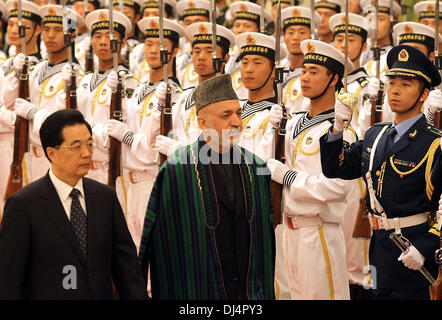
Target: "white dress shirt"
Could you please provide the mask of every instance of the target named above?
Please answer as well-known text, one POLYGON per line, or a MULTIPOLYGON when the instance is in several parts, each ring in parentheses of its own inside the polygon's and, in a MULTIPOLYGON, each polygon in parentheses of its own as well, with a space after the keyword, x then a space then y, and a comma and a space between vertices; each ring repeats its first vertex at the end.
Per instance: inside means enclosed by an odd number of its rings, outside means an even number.
POLYGON ((56 177, 51 168, 49 171, 49 176, 56 190, 68 218, 70 221, 70 212, 72 200, 70 196, 71 191, 75 188, 80 191, 79 200, 82 207, 86 215, 86 208, 84 192, 82 179, 80 179, 74 187, 67 184, 56 177))

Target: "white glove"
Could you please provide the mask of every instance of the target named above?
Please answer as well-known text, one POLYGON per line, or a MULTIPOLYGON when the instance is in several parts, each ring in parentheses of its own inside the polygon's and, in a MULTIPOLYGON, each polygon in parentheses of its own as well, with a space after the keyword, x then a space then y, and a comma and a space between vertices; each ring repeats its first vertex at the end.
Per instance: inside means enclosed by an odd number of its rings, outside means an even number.
POLYGON ((369 94, 370 98, 374 100, 377 99, 380 87, 380 81, 376 78, 370 78, 367 87, 367 93, 369 94))
POLYGON ((181 145, 178 141, 162 135, 158 135, 156 139, 155 146, 155 150, 165 155, 169 156, 173 154, 181 145))
POLYGON ((89 37, 85 37, 80 43, 79 45, 82 51, 87 52, 88 52, 90 47, 91 47, 91 38, 89 37))
POLYGON ((15 101, 14 108, 15 113, 19 116, 28 120, 32 120, 35 114, 38 110, 38 108, 33 104, 26 100, 21 98, 17 98, 15 101))
POLYGON ((272 106, 269 113, 269 121, 275 129, 276 128, 280 125, 279 124, 283 116, 283 111, 282 106, 276 104, 272 106))
POLYGON ((23 67, 25 63, 26 57, 23 53, 20 53, 16 55, 13 60, 13 66, 15 70, 17 73, 21 73, 23 69, 23 67))
POLYGON ((403 264, 408 268, 414 270, 418 270, 424 265, 425 259, 419 251, 413 246, 411 246, 399 256, 398 261, 402 261, 403 264))
POLYGON ((428 97, 426 101, 426 104, 432 113, 435 113, 441 110, 442 108, 442 92, 438 89, 434 89, 436 90, 431 90, 428 97))
POLYGON ((116 72, 115 71, 111 71, 108 76, 107 79, 106 83, 109 88, 113 91, 114 91, 117 89, 118 83, 118 76, 116 72))
POLYGON ((164 106, 165 104, 167 89, 166 83, 164 82, 162 82, 156 87, 154 95, 155 97, 158 101, 159 106, 164 106))
POLYGON ((131 133, 131 137, 133 134, 126 123, 114 119, 110 119, 105 123, 104 130, 106 135, 113 137, 118 140, 127 144, 130 144, 123 141, 126 136, 127 135, 131 133))
POLYGON ((72 68, 71 67, 69 64, 65 64, 62 69, 61 74, 62 80, 68 85, 72 84, 71 83, 72 68))
POLYGON ((335 111, 334 129, 339 133, 343 131, 347 121, 348 124, 351 120, 353 107, 357 104, 357 98, 353 94, 349 93, 344 93, 342 89, 338 96, 334 107, 335 111))
POLYGON ((288 186, 290 186, 293 181, 295 176, 296 176, 296 172, 291 170, 290 170, 289 166, 273 158, 271 158, 267 161, 267 165, 271 172, 271 179, 276 182, 280 184, 284 184, 288 186), (292 180, 290 178, 288 182, 286 178, 285 180, 286 175, 288 172, 292 172, 294 176, 292 180))

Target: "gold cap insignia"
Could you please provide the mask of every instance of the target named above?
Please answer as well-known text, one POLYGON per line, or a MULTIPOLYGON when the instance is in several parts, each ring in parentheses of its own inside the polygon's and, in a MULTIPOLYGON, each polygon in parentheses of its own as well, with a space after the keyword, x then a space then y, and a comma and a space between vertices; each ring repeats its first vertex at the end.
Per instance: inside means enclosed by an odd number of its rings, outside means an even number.
POLYGON ((315 48, 309 41, 307 44, 307 52, 309 53, 313 53, 315 52, 315 48))
POLYGON ((293 9, 292 13, 293 17, 300 17, 301 14, 299 9, 298 8, 294 8, 296 9, 293 9))
POLYGON ((201 34, 208 34, 208 30, 206 26, 201 24, 198 29, 200 35, 201 34))
POLYGON ((427 4, 426 7, 426 11, 433 12, 431 11, 435 11, 435 8, 433 4, 427 4))
POLYGON ((248 35, 246 39, 247 46, 248 45, 256 45, 256 41, 254 37, 252 35, 248 35))
POLYGON ((159 26, 157 21, 153 20, 151 21, 150 21, 149 25, 149 29, 159 29, 159 26))
POLYGON ((240 7, 240 11, 243 12, 248 12, 248 8, 246 4, 241 4, 240 7))
POLYGON ((48 10, 48 15, 51 16, 56 16, 56 9, 52 7, 49 7, 48 10))
POLYGON ((413 29, 410 25, 406 24, 404 27, 404 32, 407 33, 413 33, 413 29))
POLYGON ((196 8, 196 4, 192 1, 189 1, 188 4, 188 8, 192 9, 196 8))
POLYGON ((398 59, 399 61, 403 62, 407 62, 409 60, 409 56, 408 52, 404 49, 403 49, 399 52, 398 59))
POLYGON ((106 12, 100 12, 99 17, 98 17, 100 21, 108 21, 108 17, 106 12))

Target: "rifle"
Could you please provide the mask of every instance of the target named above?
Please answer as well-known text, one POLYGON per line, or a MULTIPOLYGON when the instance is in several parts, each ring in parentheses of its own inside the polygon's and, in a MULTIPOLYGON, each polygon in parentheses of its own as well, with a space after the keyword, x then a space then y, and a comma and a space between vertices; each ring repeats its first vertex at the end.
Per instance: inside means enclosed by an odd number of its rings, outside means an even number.
MULTIPOLYGON (((76 77, 74 67, 72 60, 72 55, 73 57, 72 51, 71 32, 74 31, 72 28, 68 27, 68 19, 66 11, 66 0, 63 0, 63 20, 64 40, 64 44, 67 49, 68 47, 67 53, 68 59, 68 63, 71 67, 71 80, 70 84, 65 84, 66 100, 66 109, 77 109, 76 83, 76 77)), ((70 23, 76 23, 71 20, 70 23)))
MULTIPOLYGON (((113 55, 113 68, 118 76, 118 82, 117 89, 112 92, 110 108, 110 119, 122 121, 122 82, 118 73, 118 40, 114 36, 114 32, 113 9, 112 0, 109 0, 109 21, 110 43, 110 48, 113 55)), ((108 185, 115 188, 116 178, 121 175, 121 142, 110 136, 109 158, 108 185)))
MULTIPOLYGON (((160 51, 160 55, 163 71, 163 79, 166 85, 166 94, 165 105, 160 107, 161 108, 160 129, 160 134, 166 136, 171 132, 172 128, 172 118, 171 95, 171 88, 169 84, 168 73, 168 62, 170 53, 164 47, 164 0, 160 0, 159 3, 160 8, 159 21, 159 29, 160 51)), ((160 154, 160 165, 164 163, 167 160, 167 156, 163 154, 160 154)))
POLYGON ((371 119, 371 125, 378 123, 382 121, 382 112, 383 98, 384 84, 380 80, 380 59, 382 48, 378 44, 378 0, 375 0, 375 4, 374 21, 375 25, 374 36, 374 44, 372 49, 373 51, 373 58, 376 63, 376 78, 379 80, 380 86, 376 100, 372 100, 371 119))
MULTIPOLYGON (((88 51, 86 52, 86 56, 85 71, 86 73, 93 72, 94 72, 94 55, 92 45, 90 45, 88 51)), ((89 12, 88 1, 89 0, 84 0, 84 6, 85 18, 89 12)), ((91 34, 89 30, 88 33, 88 37, 91 38, 91 34)))
MULTIPOLYGON (((411 245, 410 241, 401 235, 394 232, 390 233, 390 238, 403 253, 407 251, 411 246, 411 245)), ((435 280, 432 276, 424 266, 422 266, 419 270, 422 274, 429 282, 432 286, 435 282, 435 280)))
MULTIPOLYGON (((287 112, 285 107, 283 104, 283 93, 282 86, 283 84, 284 72, 289 72, 281 67, 280 50, 281 12, 280 0, 279 0, 277 8, 276 29, 275 63, 276 67, 275 83, 277 84, 277 103, 282 106, 283 112, 283 116, 278 126, 274 130, 275 159, 284 163, 285 161, 285 140, 287 117, 287 112)), ((274 218, 273 223, 274 228, 281 223, 282 213, 281 205, 283 186, 280 184, 272 180, 270 188, 273 201, 274 218)))
MULTIPOLYGON (((367 207, 365 202, 366 192, 362 196, 359 201, 359 207, 354 226, 353 230, 352 237, 362 239, 371 239, 371 227, 369 219, 369 211, 367 207)), ((346 2, 346 35, 345 39, 346 45, 346 58, 348 54, 348 47, 347 43, 348 39, 348 0, 346 2)), ((347 84, 347 78, 345 75, 344 82, 344 86, 346 92, 347 90, 346 88, 347 84)), ((377 32, 376 30, 375 41, 375 48, 377 45, 377 32)), ((371 125, 373 125, 373 119, 374 121, 373 115, 374 113, 372 109, 372 121, 371 125)), ((377 26, 377 8, 376 11, 376 24, 377 26)), ((381 102, 382 100, 382 95, 378 93, 378 97, 381 96, 381 102)), ((379 61, 377 67, 379 70, 379 61)), ((376 1, 377 6, 377 0, 376 1)), ((379 74, 378 77, 379 80, 379 74)), ((381 106, 382 109, 382 103, 381 106)))
MULTIPOLYGON (((23 173, 22 162, 25 154, 28 150, 28 139, 29 125, 28 120, 17 116, 15 121, 14 136, 13 159, 10 168, 10 172, 4 198, 5 200, 10 196, 23 187, 23 173)), ((19 76, 18 96, 29 101, 29 76, 28 71, 29 61, 27 56, 22 71, 19 76)), ((22 17, 21 0, 18 0, 18 20, 19 36, 21 40, 21 50, 26 56, 26 45, 25 40, 26 32, 26 28, 22 21, 22 17)))
POLYGON ((310 24, 311 34, 311 39, 315 40, 315 39, 319 38, 317 36, 315 22, 315 18, 314 20, 315 14, 315 0, 311 0, 310 2, 311 10, 311 20, 310 24))
POLYGON ((437 228, 440 233, 440 247, 435 253, 435 261, 439 266, 438 270, 439 269, 437 278, 435 282, 432 287, 432 292, 431 299, 434 300, 442 300, 442 216, 439 221, 438 228, 437 228))
POLYGON ((212 0, 211 3, 211 12, 212 34, 212 50, 213 68, 213 72, 218 75, 221 73, 222 58, 218 58, 217 55, 216 51, 217 41, 217 34, 216 13, 216 0, 212 0))
MULTIPOLYGON (((441 73, 442 67, 442 57, 439 53, 439 15, 440 13, 439 0, 436 0, 435 9, 435 43, 434 47, 435 59, 435 64, 436 68, 440 71, 438 72, 441 73)), ((434 124, 437 128, 441 129, 441 113, 439 110, 435 115, 434 124)))

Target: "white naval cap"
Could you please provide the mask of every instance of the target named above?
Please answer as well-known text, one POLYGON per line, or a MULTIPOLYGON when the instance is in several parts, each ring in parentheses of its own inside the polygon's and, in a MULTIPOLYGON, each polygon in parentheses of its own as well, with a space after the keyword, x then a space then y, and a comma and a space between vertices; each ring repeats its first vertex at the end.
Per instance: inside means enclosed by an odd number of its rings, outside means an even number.
MULTIPOLYGON (((192 45, 199 43, 212 43, 212 23, 206 22, 198 22, 190 25, 186 30, 186 34, 188 38, 192 40, 192 45)), ((228 51, 229 48, 233 47, 234 44, 235 36, 231 30, 220 25, 216 25, 217 41, 217 45, 219 45, 228 51)))
MULTIPOLYGON (((302 25, 310 27, 311 25, 311 9, 309 8, 298 6, 291 6, 281 10, 281 27, 284 29, 290 26, 295 25, 302 25)), ((321 22, 321 18, 319 14, 314 10, 314 22, 315 26, 319 26, 321 22)))
MULTIPOLYGON (((87 27, 92 33, 97 30, 109 29, 109 9, 98 9, 100 10, 95 10, 91 12, 86 16, 85 21, 87 27)), ((125 15, 117 10, 113 10, 114 30, 120 33, 124 38, 126 33, 130 32, 132 28, 132 24, 129 18, 125 15)))
MULTIPOLYGON (((166 18, 163 18, 163 29, 164 37, 178 42, 180 38, 185 35, 185 29, 181 25, 174 21, 166 18)), ((159 37, 159 17, 147 17, 142 19, 137 23, 139 28, 144 34, 146 38, 151 37, 155 37, 155 38, 159 37)))
POLYGON ((7 12, 7 10, 6 5, 2 2, 4 1, 0 1, 0 12, 2 21, 6 16, 7 12))
MULTIPOLYGON (((22 18, 24 18, 35 21, 35 22, 40 23, 41 21, 41 17, 39 14, 39 6, 32 2, 26 0, 22 0, 21 2, 22 18)), ((18 1, 16 0, 8 0, 5 4, 6 7, 8 12, 8 18, 13 17, 17 17, 18 15, 18 1)))
POLYGON ((344 11, 345 1, 343 0, 315 0, 315 3, 314 8, 316 9, 323 8, 330 9, 337 12, 338 13, 344 11))
POLYGON ((207 0, 182 0, 177 3, 177 7, 176 8, 179 16, 183 17, 183 18, 187 16, 205 16, 209 18, 210 17, 211 5, 209 1, 207 0))
POLYGON ((67 7, 64 7, 60 5, 48 4, 50 5, 44 5, 39 8, 39 14, 42 19, 42 24, 50 23, 54 23, 63 24, 64 16, 62 15, 66 15, 67 23, 67 27, 71 29, 76 29, 78 26, 83 24, 84 22, 83 18, 74 10, 67 7))
MULTIPOLYGON (((88 3, 92 4, 97 9, 104 7, 105 3, 105 0, 89 0, 88 3)), ((68 0, 67 3, 68 5, 72 5, 76 2, 79 1, 84 2, 84 0, 68 0)))
MULTIPOLYGON (((436 1, 423 1, 416 3, 414 6, 414 11, 415 15, 419 18, 417 19, 420 20, 424 18, 435 18, 435 11, 436 1)), ((442 1, 439 1, 439 9, 440 7, 439 15, 441 19, 442 17, 442 1)))
MULTIPOLYGON (((254 32, 246 32, 240 34, 236 36, 235 40, 235 44, 240 48, 240 52, 239 59, 246 55, 259 55, 264 56, 268 58, 273 61, 275 60, 276 40, 274 37, 260 33, 254 32)), ((284 59, 287 55, 287 51, 284 46, 280 45, 280 59, 284 59)))
MULTIPOLYGON (((322 41, 316 40, 312 40, 308 39, 301 42, 300 47, 304 55, 304 59, 303 64, 307 63, 321 65, 326 67, 330 69, 338 74, 341 79, 344 75, 345 67, 345 55, 337 49, 331 45, 322 41)), ((354 68, 353 64, 347 56, 347 72, 350 73, 354 68)))
MULTIPOLYGON (((157 0, 138 0, 141 4, 142 11, 143 10, 149 8, 159 8, 159 1, 157 0)), ((173 12, 176 10, 177 5, 177 1, 175 0, 164 0, 165 9, 169 5, 173 12)))
MULTIPOLYGON (((356 34, 360 36, 365 39, 371 35, 372 28, 369 20, 365 18, 360 15, 352 13, 348 13, 348 32, 351 33, 356 34)), ((329 20, 330 29, 334 34, 341 33, 345 33, 345 13, 334 14, 329 20)))
MULTIPOLYGON (((401 7, 396 1, 384 0, 378 0, 378 13, 383 13, 390 14, 391 10, 392 10, 393 16, 397 16, 401 11, 401 7), (392 4, 392 8, 391 7, 392 4)), ((360 5, 361 8, 363 8, 364 13, 371 14, 369 13, 374 13, 375 9, 375 4, 374 0, 361 0, 360 5)))
MULTIPOLYGON (((429 46, 432 52, 434 49, 434 29, 426 25, 416 22, 407 22, 409 21, 396 24, 393 28, 393 33, 399 40, 399 44, 410 43, 420 43, 429 46)), ((442 38, 439 33, 439 40, 442 44, 442 38)))
MULTIPOLYGON (((238 1, 232 3, 229 8, 230 11, 235 20, 238 19, 250 20, 255 22, 259 25, 260 24, 261 8, 260 6, 254 3, 246 1, 238 1)), ((264 22, 267 24, 272 21, 272 17, 270 13, 266 10, 263 11, 264 17, 264 22)))

